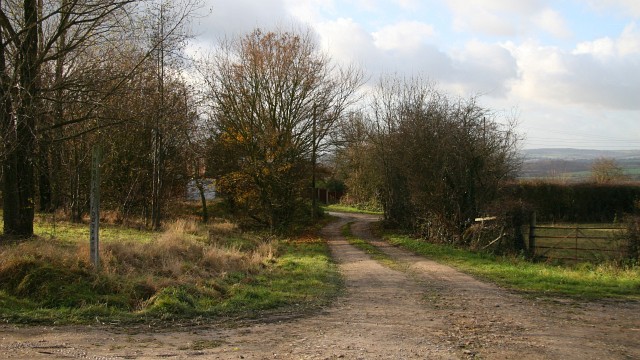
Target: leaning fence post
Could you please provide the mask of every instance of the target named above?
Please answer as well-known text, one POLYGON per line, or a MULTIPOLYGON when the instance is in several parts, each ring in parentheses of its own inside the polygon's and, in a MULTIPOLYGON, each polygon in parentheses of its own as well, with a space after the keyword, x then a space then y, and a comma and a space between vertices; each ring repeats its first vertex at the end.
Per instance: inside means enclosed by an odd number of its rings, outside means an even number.
POLYGON ((529 237, 528 241, 529 243, 529 255, 532 260, 535 256, 535 237, 536 217, 536 213, 537 212, 533 211, 530 216, 529 237))

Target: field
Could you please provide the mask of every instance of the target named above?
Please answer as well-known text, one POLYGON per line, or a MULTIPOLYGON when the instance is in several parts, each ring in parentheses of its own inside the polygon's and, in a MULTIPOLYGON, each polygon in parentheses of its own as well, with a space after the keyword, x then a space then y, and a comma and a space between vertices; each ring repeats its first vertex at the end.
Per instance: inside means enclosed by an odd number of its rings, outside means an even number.
MULTIPOLYGON (((609 260, 618 260, 623 259, 627 244, 624 235, 625 229, 619 225, 613 224, 566 224, 538 224, 535 228, 535 255, 540 258, 578 262, 582 261, 597 262, 609 260)), ((528 235, 526 240, 529 245, 528 235)))
POLYGON ((549 179, 573 182, 579 182, 589 180, 592 174, 591 171, 593 160, 600 158, 610 158, 615 160, 629 180, 636 181, 640 180, 640 152, 636 151, 610 151, 588 150, 566 149, 533 149, 524 151, 523 155, 525 159, 520 177, 522 179, 549 179))

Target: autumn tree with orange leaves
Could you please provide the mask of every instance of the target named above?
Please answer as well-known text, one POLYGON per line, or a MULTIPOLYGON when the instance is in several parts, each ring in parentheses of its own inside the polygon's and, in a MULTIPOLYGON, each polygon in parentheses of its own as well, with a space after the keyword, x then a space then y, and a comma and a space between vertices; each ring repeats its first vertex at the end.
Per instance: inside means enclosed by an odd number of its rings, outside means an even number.
POLYGON ((338 67, 319 51, 311 35, 285 31, 269 32, 256 30, 244 37, 223 43, 207 67, 206 75, 212 107, 211 121, 214 132, 215 154, 211 155, 212 163, 210 167, 218 171, 218 189, 236 208, 273 231, 287 227, 296 215, 308 210, 313 165, 317 156, 328 147, 327 139, 335 124, 346 112, 355 99, 354 95, 362 79, 361 73, 355 69, 338 67))

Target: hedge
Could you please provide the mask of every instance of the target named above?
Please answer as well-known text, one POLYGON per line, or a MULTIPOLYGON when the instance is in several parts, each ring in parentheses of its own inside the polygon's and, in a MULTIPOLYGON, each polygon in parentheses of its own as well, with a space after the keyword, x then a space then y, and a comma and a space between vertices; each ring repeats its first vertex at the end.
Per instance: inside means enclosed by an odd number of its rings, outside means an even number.
POLYGON ((519 201, 536 211, 538 221, 596 222, 611 222, 622 219, 625 214, 633 213, 637 210, 636 205, 640 199, 640 184, 636 183, 605 184, 585 183, 574 183, 566 184, 546 182, 520 182, 507 185, 504 189, 504 195, 509 199, 519 201))

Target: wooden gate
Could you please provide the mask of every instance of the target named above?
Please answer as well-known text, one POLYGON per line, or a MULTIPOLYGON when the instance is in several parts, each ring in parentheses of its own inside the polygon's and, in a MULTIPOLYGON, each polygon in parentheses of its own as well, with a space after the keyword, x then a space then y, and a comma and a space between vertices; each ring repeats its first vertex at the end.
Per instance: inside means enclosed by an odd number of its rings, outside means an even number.
POLYGON ((538 225, 532 224, 529 236, 529 250, 531 255, 550 259, 566 260, 578 262, 583 261, 596 261, 618 259, 624 257, 625 247, 624 234, 626 229, 616 226, 584 225, 538 225))

